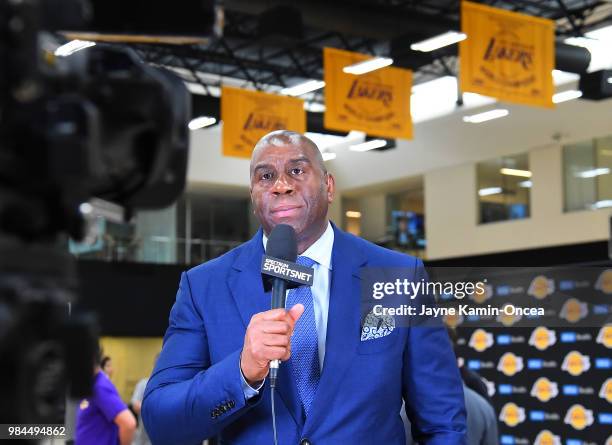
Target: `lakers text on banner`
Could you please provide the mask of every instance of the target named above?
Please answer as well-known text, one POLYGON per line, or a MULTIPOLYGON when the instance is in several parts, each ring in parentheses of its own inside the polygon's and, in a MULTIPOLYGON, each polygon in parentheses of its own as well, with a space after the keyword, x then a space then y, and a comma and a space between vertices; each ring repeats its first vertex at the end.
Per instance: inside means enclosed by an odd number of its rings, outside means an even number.
POLYGON ((228 87, 223 87, 221 99, 221 117, 223 121, 223 132, 222 137, 223 155, 250 158, 254 146, 261 137, 271 131, 283 129, 304 133, 306 129, 306 116, 302 100, 296 98, 228 87))
POLYGON ((460 84, 462 91, 478 93, 509 102, 546 107, 553 107, 552 97, 554 92, 552 73, 554 66, 554 21, 539 18, 464 1, 462 5, 461 14, 462 31, 469 37, 460 43, 460 84))
POLYGON ((325 105, 324 125, 328 130, 347 131, 355 130, 382 137, 412 139, 412 122, 410 112, 410 98, 413 72, 391 66, 360 75, 344 73, 343 68, 371 58, 371 56, 332 48, 324 48, 325 105))

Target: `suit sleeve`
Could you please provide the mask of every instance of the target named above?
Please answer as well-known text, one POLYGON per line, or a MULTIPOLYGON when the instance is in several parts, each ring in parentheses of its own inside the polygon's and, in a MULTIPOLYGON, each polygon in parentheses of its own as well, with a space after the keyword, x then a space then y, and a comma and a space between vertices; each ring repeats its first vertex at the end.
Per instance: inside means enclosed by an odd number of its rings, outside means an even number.
POLYGON ((165 336, 162 350, 146 389, 142 409, 142 416, 146 429, 153 444, 171 444, 176 445, 201 443, 205 439, 216 436, 222 429, 239 417, 260 401, 261 396, 255 396, 247 401, 243 392, 240 368, 240 349, 234 352, 218 362, 211 364, 206 332, 203 317, 193 299, 187 273, 183 273, 175 303, 171 311, 169 326, 165 336))
MULTIPOLYGON (((412 424, 412 433, 416 442, 429 445, 457 445, 465 443, 466 415, 462 384, 454 353, 447 333, 440 318, 431 319, 409 328, 406 347, 404 353, 403 380, 403 395, 406 406, 406 413, 412 424)), ((414 280, 418 282, 427 278, 422 261, 418 260, 414 280)), ((422 304, 433 305, 433 297, 419 295, 422 304)))

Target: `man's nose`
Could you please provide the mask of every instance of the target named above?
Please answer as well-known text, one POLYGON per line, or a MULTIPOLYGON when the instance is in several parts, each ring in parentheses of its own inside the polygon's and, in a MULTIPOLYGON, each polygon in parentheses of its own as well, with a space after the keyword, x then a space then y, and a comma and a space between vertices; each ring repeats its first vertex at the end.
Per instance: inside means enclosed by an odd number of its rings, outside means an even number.
POLYGON ((274 183, 272 191, 275 195, 285 194, 289 194, 293 192, 294 188, 291 179, 285 174, 280 174, 274 183))

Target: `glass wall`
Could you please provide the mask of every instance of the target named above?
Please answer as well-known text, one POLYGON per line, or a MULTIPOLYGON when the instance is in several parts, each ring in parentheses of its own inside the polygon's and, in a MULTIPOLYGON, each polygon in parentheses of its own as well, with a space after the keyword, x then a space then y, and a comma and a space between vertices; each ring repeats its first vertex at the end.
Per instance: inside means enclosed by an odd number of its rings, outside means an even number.
POLYGON ((530 216, 530 204, 531 174, 527 154, 518 154, 520 155, 507 156, 483 162, 477 163, 477 194, 479 205, 479 224, 527 218, 530 216))
POLYGON ((612 207, 612 136, 608 136, 568 145, 563 147, 564 206, 564 211, 589 210, 607 207, 612 207))
POLYGON ((252 216, 248 192, 235 194, 229 196, 193 191, 188 191, 176 203, 164 209, 145 211, 137 211, 130 220, 123 222, 119 216, 110 216, 109 210, 101 209, 94 205, 90 213, 86 215, 88 223, 87 235, 81 242, 69 241, 69 251, 80 259, 95 259, 109 261, 127 261, 174 264, 197 264, 219 256, 250 238, 259 225, 252 216))

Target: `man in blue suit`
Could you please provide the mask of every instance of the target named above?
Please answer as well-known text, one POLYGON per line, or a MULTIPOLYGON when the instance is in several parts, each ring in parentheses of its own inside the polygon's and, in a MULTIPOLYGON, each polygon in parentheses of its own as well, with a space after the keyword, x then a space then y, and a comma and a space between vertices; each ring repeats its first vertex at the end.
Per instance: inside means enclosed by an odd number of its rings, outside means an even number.
POLYGON ((266 135, 254 148, 251 163, 251 200, 262 227, 251 240, 220 257, 183 273, 160 356, 146 390, 142 408, 143 420, 153 444, 199 444, 206 438, 217 437, 222 444, 272 445, 273 439, 269 385, 266 380, 271 360, 282 359, 275 399, 279 445, 370 444, 401 445, 405 440, 400 410, 404 399, 414 438, 422 444, 448 445, 464 443, 465 413, 461 381, 446 330, 442 327, 390 329, 383 336, 364 337, 360 309, 360 268, 365 267, 398 267, 412 269, 414 281, 425 277, 422 261, 378 246, 343 232, 328 221, 327 211, 334 194, 334 178, 326 169, 317 146, 299 133, 279 131, 266 135), (281 222, 293 226, 298 238, 298 262, 314 269, 314 286, 288 291, 287 309, 270 310, 270 294, 263 291, 260 268, 267 238, 273 227, 281 222))

